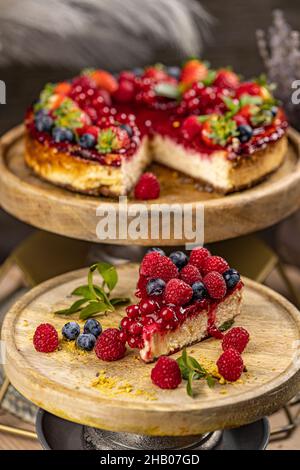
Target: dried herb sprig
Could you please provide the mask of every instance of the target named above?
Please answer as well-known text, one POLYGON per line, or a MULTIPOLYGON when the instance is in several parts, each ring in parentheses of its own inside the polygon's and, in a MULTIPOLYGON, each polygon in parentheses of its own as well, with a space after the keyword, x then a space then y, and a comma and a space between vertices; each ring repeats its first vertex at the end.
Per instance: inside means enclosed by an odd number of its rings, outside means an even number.
POLYGON ((125 304, 131 300, 126 297, 122 298, 118 297, 111 298, 111 294, 118 281, 118 276, 116 268, 110 264, 105 262, 99 262, 89 267, 88 278, 88 284, 77 287, 71 294, 82 298, 75 301, 69 308, 56 311, 55 314, 62 315, 71 315, 79 312, 79 318, 84 320, 93 316, 114 311, 116 305, 125 304), (93 276, 96 271, 99 273, 102 278, 102 286, 93 283, 93 276))

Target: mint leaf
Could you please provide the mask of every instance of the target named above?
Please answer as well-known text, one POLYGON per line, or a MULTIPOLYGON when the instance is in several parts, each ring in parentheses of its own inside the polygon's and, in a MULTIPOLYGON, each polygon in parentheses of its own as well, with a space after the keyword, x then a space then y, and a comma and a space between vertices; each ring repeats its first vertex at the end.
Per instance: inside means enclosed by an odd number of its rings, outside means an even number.
POLYGON ((89 305, 81 310, 80 315, 80 319, 86 319, 98 313, 103 313, 109 310, 109 309, 106 303, 99 301, 91 301, 89 305))
POLYGON ((69 315, 78 312, 82 306, 82 305, 86 303, 88 301, 85 299, 80 299, 76 301, 69 307, 69 308, 56 311, 53 313, 60 315, 60 314, 65 315, 69 315))
POLYGON ((232 320, 225 321, 219 328, 218 327, 219 331, 223 332, 228 330, 229 329, 230 329, 234 322, 234 319, 230 319, 232 320))
POLYGON ((116 285, 118 281, 118 275, 115 267, 111 265, 108 263, 103 262, 99 262, 98 264, 97 262, 97 268, 105 283, 108 287, 109 291, 112 291, 116 285))
POLYGON ((190 371, 188 376, 188 380, 186 389, 187 393, 191 398, 192 396, 193 398, 194 394, 192 386, 195 375, 195 372, 191 371, 190 371))
POLYGON ((96 295, 96 297, 90 290, 89 286, 87 285, 82 285, 84 286, 80 286, 74 290, 71 294, 77 296, 81 296, 88 300, 94 300, 101 299, 103 298, 102 289, 99 287, 95 285, 92 287, 94 287, 94 291, 96 295))
POLYGON ((210 376, 212 375, 207 375, 206 379, 207 385, 208 383, 209 388, 213 388, 215 386, 215 382, 216 382, 214 378, 215 377, 210 376))
POLYGON ((169 83, 164 82, 157 84, 154 88, 155 94, 158 96, 164 97, 172 99, 178 99, 180 96, 180 91, 177 85, 176 85, 169 83))
POLYGON ((119 298, 118 297, 110 299, 110 303, 114 306, 116 305, 127 304, 130 302, 130 298, 125 297, 121 298, 121 297, 119 298))

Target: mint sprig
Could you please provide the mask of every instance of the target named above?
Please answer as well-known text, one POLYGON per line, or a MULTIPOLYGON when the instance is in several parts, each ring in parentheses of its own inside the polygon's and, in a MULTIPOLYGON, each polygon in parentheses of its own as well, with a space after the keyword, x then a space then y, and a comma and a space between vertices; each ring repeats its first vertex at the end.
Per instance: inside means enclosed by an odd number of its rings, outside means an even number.
POLYGON ((71 294, 81 298, 72 303, 72 304, 69 308, 56 311, 53 313, 60 315, 71 315, 79 312, 79 318, 84 320, 94 316, 114 311, 116 305, 126 304, 131 300, 126 297, 117 297, 111 298, 111 293, 117 284, 118 280, 118 275, 115 267, 108 263, 103 262, 99 262, 89 267, 88 278, 88 282, 86 285, 82 285, 73 290, 71 294), (96 271, 99 273, 102 278, 102 285, 93 284, 93 276, 96 271))
POLYGON ((203 366, 201 366, 197 360, 191 356, 187 354, 186 348, 184 348, 181 356, 177 360, 181 373, 183 379, 187 380, 187 384, 186 389, 187 393, 190 397, 194 397, 193 385, 193 381, 196 380, 205 379, 209 387, 212 388, 215 384, 215 379, 212 375, 207 372, 203 366))

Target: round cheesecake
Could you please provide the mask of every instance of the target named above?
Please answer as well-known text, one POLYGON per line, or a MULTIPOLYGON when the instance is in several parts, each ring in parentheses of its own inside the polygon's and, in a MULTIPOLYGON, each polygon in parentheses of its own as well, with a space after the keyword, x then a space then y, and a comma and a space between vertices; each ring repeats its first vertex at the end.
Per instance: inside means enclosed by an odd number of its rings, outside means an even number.
POLYGON ((254 185, 279 167, 283 161, 287 147, 286 129, 287 123, 283 110, 279 107, 271 93, 268 84, 258 80, 242 82, 235 73, 227 69, 211 70, 204 62, 194 59, 186 62, 181 69, 164 67, 160 65, 147 67, 143 70, 122 72, 116 77, 103 70, 88 69, 70 81, 46 85, 34 105, 28 110, 25 121, 26 125, 25 160, 35 174, 47 181, 74 191, 94 195, 117 196, 128 194, 149 164, 154 161, 185 174, 222 193, 229 193, 254 185))

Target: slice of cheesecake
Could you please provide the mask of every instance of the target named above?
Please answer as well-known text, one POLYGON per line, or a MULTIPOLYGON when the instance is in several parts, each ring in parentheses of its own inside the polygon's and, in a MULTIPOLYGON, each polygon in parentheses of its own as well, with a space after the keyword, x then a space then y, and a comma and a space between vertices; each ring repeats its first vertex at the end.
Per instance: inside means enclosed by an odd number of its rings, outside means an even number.
POLYGON ((141 299, 138 304, 128 306, 126 310, 127 315, 121 320, 121 328, 130 347, 139 349, 141 359, 146 362, 151 362, 163 355, 169 355, 209 336, 221 338, 223 329, 231 323, 240 312, 242 299, 243 284, 237 271, 230 268, 227 262, 220 257, 211 255, 207 249, 199 247, 192 250, 190 257, 181 252, 176 252, 167 257, 161 250, 147 253, 141 264, 136 295, 141 299))

